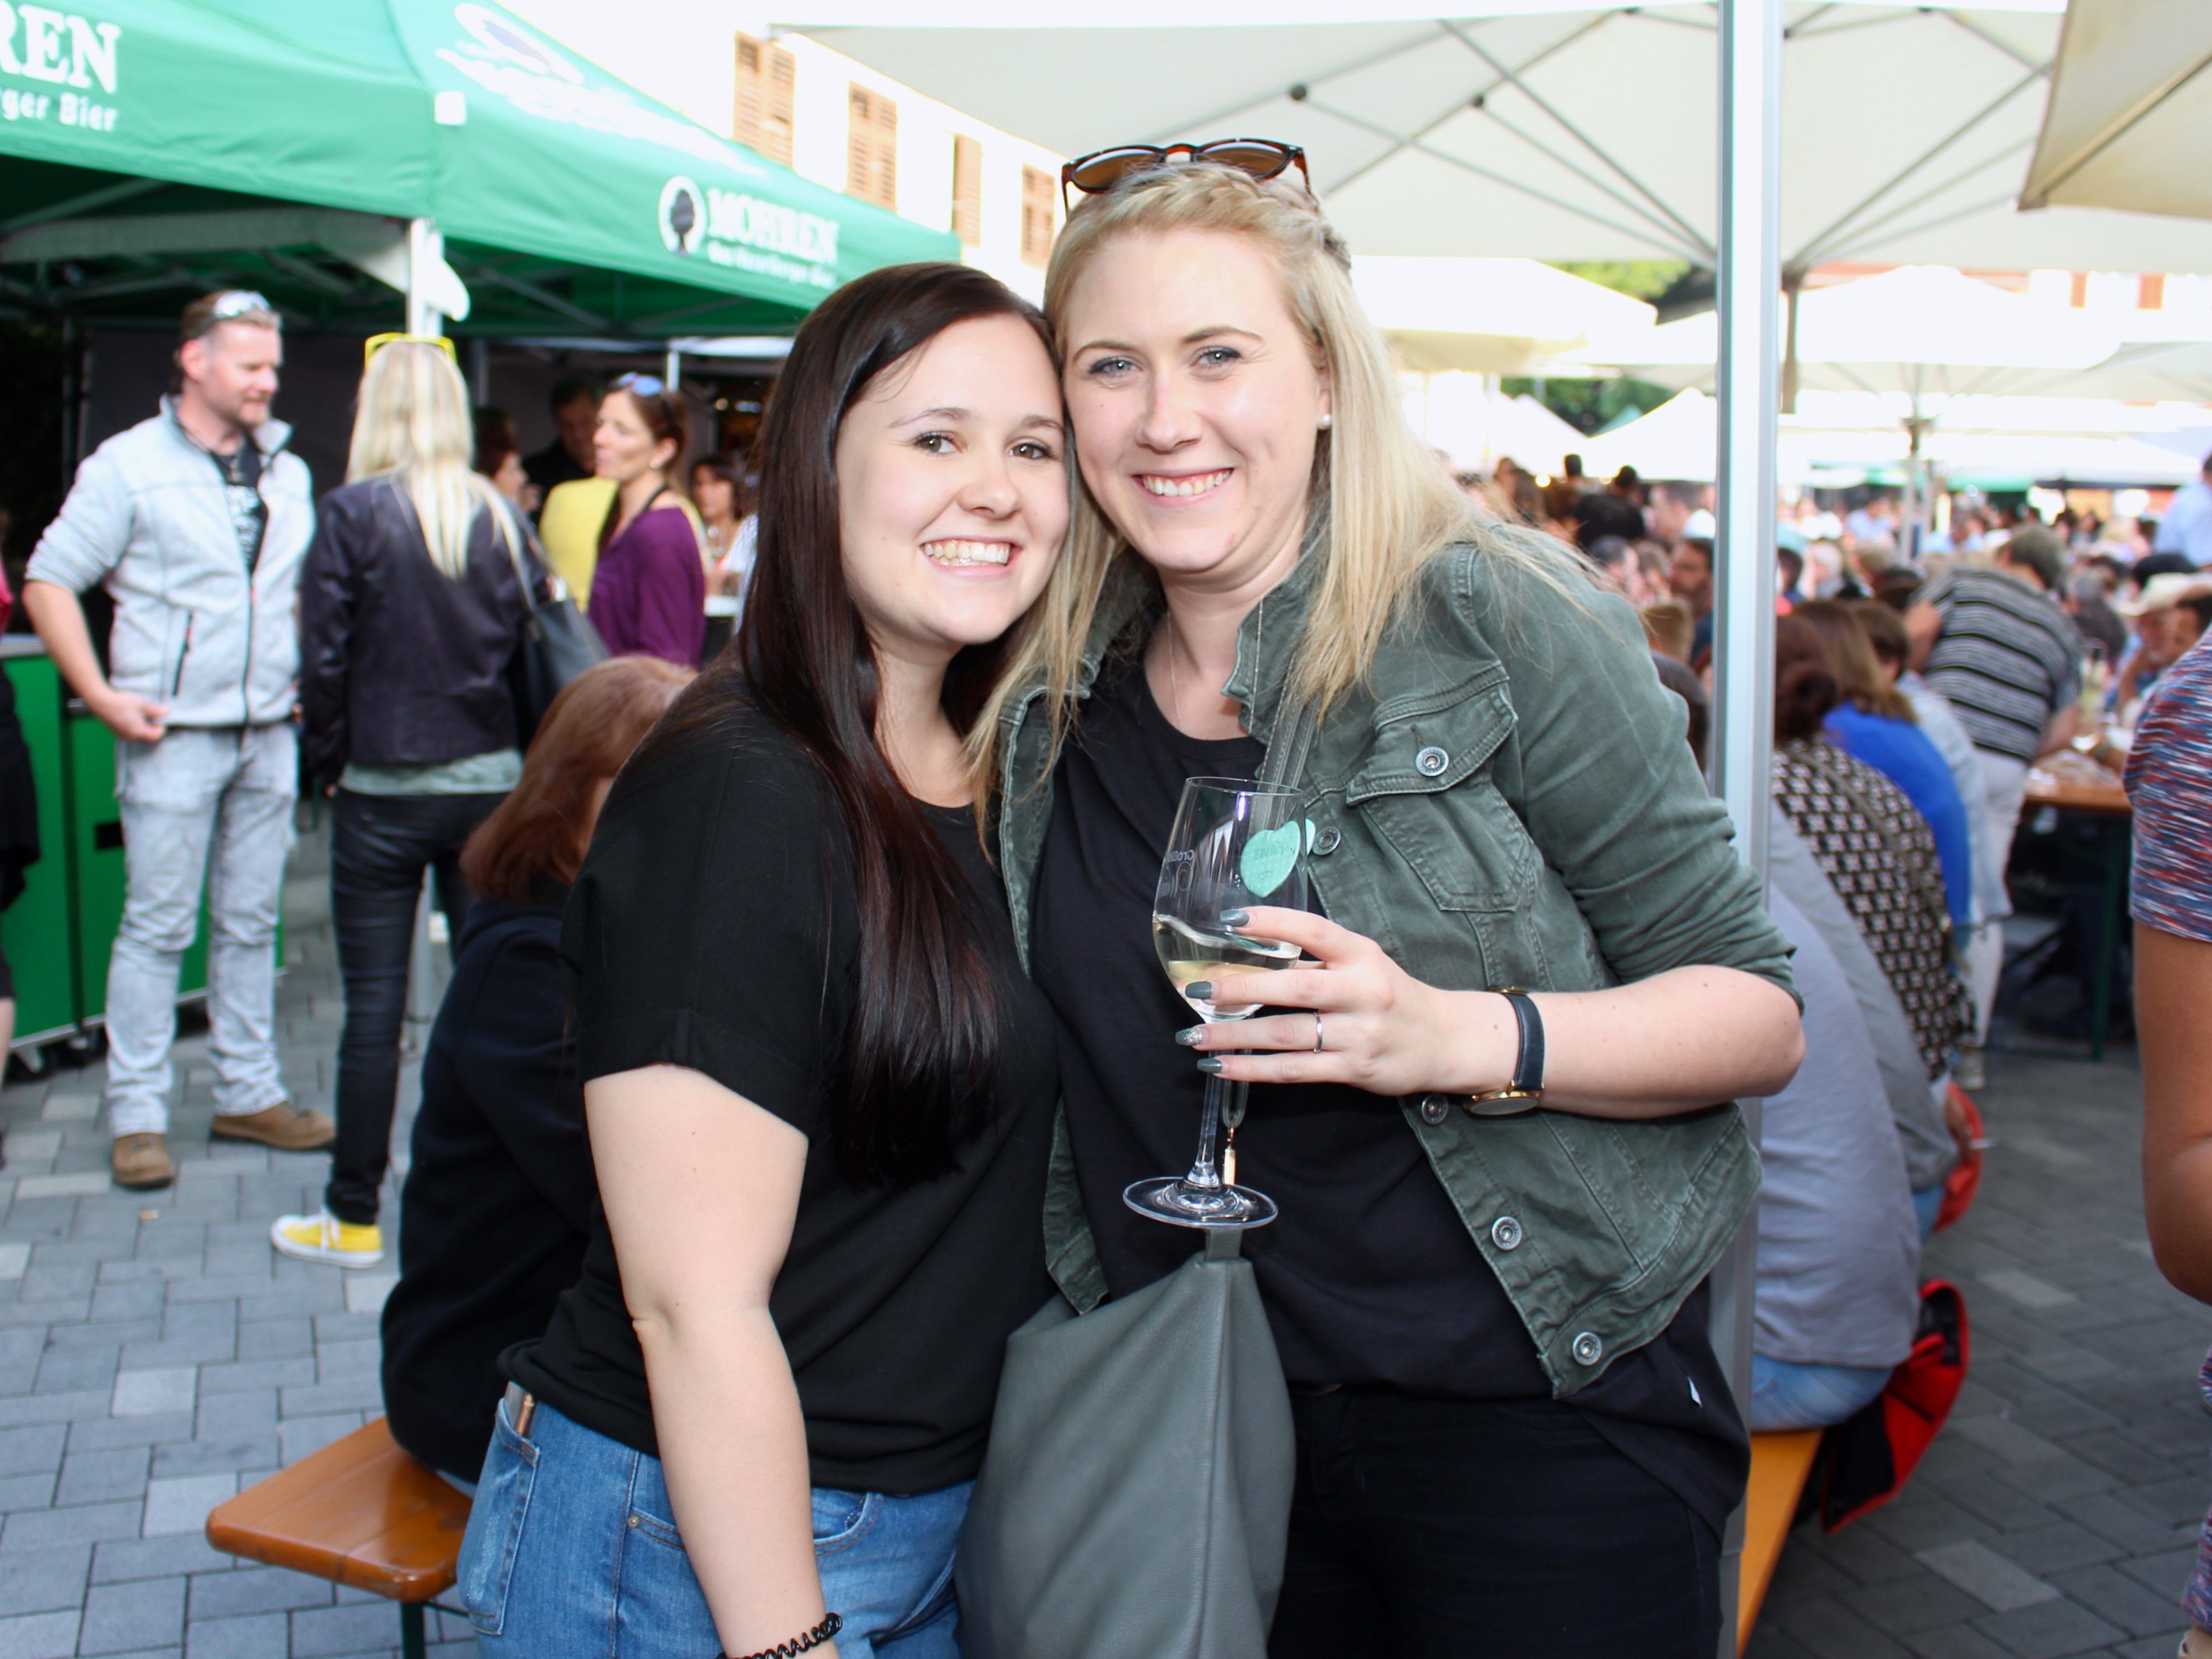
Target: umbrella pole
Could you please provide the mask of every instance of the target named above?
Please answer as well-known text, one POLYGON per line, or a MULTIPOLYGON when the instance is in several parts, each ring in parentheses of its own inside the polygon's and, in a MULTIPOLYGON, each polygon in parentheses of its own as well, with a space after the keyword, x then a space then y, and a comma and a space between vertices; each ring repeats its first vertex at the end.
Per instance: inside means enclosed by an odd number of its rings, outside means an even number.
MULTIPOLYGON (((1711 740, 1714 787, 1729 810, 1741 854, 1763 882, 1766 866, 1773 689, 1777 412, 1780 350, 1779 167, 1782 0, 1720 0, 1718 31, 1720 116, 1719 237, 1716 269, 1719 325, 1714 670, 1711 740)), ((1736 1400, 1750 1400, 1757 1227, 1755 1212, 1745 1219, 1712 1274, 1710 1334, 1736 1400)), ((1738 1579, 1745 1539, 1741 1508, 1729 1518, 1723 1545, 1720 1593, 1723 1623, 1716 1659, 1732 1659, 1737 1650, 1738 1579)), ((1760 1102, 1741 1103, 1752 1142, 1759 1139, 1760 1102)))
POLYGON ((441 239, 433 220, 424 216, 409 221, 407 238, 408 284, 406 294, 406 331, 417 336, 435 337, 442 332, 444 319, 430 298, 431 274, 442 256, 441 239))

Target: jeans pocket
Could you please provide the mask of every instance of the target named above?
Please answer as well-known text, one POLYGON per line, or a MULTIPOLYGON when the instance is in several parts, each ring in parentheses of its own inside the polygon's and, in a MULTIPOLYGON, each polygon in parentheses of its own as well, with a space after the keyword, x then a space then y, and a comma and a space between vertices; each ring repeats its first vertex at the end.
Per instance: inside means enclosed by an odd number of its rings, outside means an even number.
POLYGON ((872 1529, 885 1503, 882 1494, 817 1487, 812 1490, 812 1522, 813 1540, 817 1556, 836 1553, 851 1547, 872 1529))
POLYGON ((503 1401, 495 1412, 494 1437, 477 1487, 458 1565, 457 1592, 461 1606, 480 1634, 501 1635, 511 1581, 533 1489, 538 1449, 511 1427, 503 1401))

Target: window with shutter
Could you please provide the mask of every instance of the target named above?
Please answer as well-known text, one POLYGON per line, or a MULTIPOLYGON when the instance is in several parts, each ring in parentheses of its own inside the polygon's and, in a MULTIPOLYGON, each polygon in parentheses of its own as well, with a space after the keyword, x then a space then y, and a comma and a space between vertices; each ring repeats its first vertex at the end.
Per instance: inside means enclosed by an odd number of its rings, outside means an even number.
POLYGON ((792 163, 795 62, 791 52, 740 33, 736 38, 737 66, 734 138, 769 159, 787 167, 792 163))
POLYGON ((1055 181, 1048 173, 1024 165, 1022 174, 1021 256, 1024 262, 1038 268, 1047 265, 1055 234, 1055 181))
POLYGON ((848 88, 848 193, 891 210, 896 210, 896 102, 853 82, 848 88))
POLYGON ((972 137, 955 134, 954 140, 951 228, 964 246, 975 246, 981 242, 981 197, 982 155, 981 142, 972 137))

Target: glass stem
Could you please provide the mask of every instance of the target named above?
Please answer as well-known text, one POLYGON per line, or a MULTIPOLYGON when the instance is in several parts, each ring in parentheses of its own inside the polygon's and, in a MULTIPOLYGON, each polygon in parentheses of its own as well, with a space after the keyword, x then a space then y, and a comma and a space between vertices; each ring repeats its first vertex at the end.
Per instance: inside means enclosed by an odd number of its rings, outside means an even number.
POLYGON ((1205 1086, 1199 1147, 1196 1157, 1184 1179, 1185 1186, 1208 1191, 1218 1191, 1223 1184, 1218 1168, 1217 1152, 1224 1095, 1228 1087, 1218 1075, 1209 1074, 1205 1086))

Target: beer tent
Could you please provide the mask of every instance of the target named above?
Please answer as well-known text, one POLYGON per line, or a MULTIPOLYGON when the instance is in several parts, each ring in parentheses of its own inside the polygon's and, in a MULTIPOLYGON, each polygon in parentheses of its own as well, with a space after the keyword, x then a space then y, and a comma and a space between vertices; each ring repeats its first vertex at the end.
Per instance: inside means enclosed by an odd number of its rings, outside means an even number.
POLYGON ((181 294, 221 284, 261 289, 297 324, 343 331, 392 326, 394 289, 412 292, 411 323, 465 315, 471 333, 596 335, 632 339, 786 331, 831 288, 868 269, 903 260, 957 257, 955 239, 804 179, 613 80, 484 0, 302 0, 276 9, 238 0, 70 0, 72 7, 0 9, 0 314, 61 314, 94 322, 173 321, 181 294))

